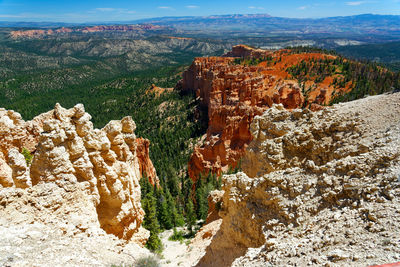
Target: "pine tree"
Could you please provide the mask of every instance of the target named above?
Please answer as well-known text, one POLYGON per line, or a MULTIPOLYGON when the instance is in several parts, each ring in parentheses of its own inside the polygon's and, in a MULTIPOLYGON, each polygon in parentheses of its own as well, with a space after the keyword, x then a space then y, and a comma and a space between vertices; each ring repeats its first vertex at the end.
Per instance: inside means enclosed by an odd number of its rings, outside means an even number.
POLYGON ((141 198, 144 199, 146 197, 147 193, 153 190, 151 183, 150 183, 146 173, 144 173, 142 178, 140 179, 139 184, 140 182, 141 192, 141 198))
POLYGON ((171 229, 173 226, 172 220, 171 207, 168 205, 167 200, 162 190, 158 190, 158 194, 157 207, 157 217, 160 224, 163 229, 171 229))
POLYGON ((178 206, 168 190, 166 190, 166 194, 167 204, 171 211, 171 218, 173 226, 175 227, 184 225, 184 219, 181 212, 178 210, 177 206, 178 206))
POLYGON ((208 193, 202 177, 200 175, 196 185, 196 209, 197 217, 200 219, 205 219, 207 216, 208 210, 208 206, 207 197, 208 193))
POLYGON ((187 228, 190 232, 190 235, 193 235, 193 226, 195 225, 196 221, 196 217, 194 209, 194 206, 192 201, 189 197, 186 207, 186 220, 187 228))
POLYGON ((171 195, 176 196, 180 193, 179 192, 178 178, 176 174, 176 171, 170 164, 167 168, 166 172, 167 174, 167 186, 171 194, 171 195))
POLYGON ((162 249, 162 245, 161 241, 158 236, 160 232, 160 228, 159 224, 157 220, 156 211, 156 200, 154 196, 153 195, 153 191, 152 193, 151 191, 146 194, 146 198, 142 199, 142 204, 145 214, 145 215, 143 222, 143 227, 150 231, 150 236, 146 244, 146 247, 152 251, 161 251, 162 249))

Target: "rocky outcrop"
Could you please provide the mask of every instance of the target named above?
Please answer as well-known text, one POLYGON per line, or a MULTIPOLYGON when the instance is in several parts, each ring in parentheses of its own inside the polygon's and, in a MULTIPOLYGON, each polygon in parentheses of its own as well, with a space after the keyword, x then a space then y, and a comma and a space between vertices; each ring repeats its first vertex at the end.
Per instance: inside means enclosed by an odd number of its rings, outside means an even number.
POLYGON ((367 266, 373 264, 399 261, 400 247, 398 243, 400 220, 398 215, 400 211, 400 111, 399 107, 400 93, 371 97, 311 113, 308 109, 288 111, 281 105, 275 105, 260 116, 256 116, 251 124, 251 133, 255 137, 249 146, 242 163, 244 173, 222 176, 224 193, 220 213, 222 223, 218 232, 214 235, 205 255, 196 266, 265 266, 266 262, 276 266, 331 265, 367 266))
POLYGON ((146 90, 146 94, 154 94, 155 97, 159 97, 160 96, 165 92, 172 92, 173 90, 173 88, 163 88, 159 87, 154 84, 152 84, 150 88, 146 90))
POLYGON ((13 218, 21 217, 25 220, 40 221, 47 223, 70 223, 71 231, 85 231, 89 228, 100 229, 123 240, 138 240, 144 245, 148 235, 147 231, 141 228, 144 215, 140 202, 140 190, 139 181, 142 170, 146 169, 150 173, 154 168, 148 158, 148 140, 143 139, 138 141, 134 133, 136 126, 131 117, 126 117, 119 121, 111 121, 102 129, 93 129, 91 117, 80 103, 68 111, 57 104, 53 110, 36 118, 30 122, 23 122, 17 112, 2 110, 0 115, 0 132, 4 138, 1 142, 1 169, 4 170, 0 178, 0 213, 3 218, 9 218, 9 223, 15 222, 13 218), (23 146, 35 151, 32 163, 27 162, 20 152, 23 146), (27 209, 27 203, 35 203, 27 209), (15 135, 9 133, 20 133, 15 135), (32 148, 36 141, 36 146, 32 148))
MULTIPOLYGON (((32 153, 36 148, 41 131, 42 133, 42 128, 38 118, 29 122, 23 121, 20 114, 10 110, 0 109, 0 184, 4 187, 15 186, 23 188, 28 186, 28 184, 19 182, 17 177, 22 177, 22 175, 17 175, 19 169, 24 169, 26 168, 17 158, 21 159, 19 153, 24 147, 32 153), (19 167, 16 165, 22 165, 19 167), (14 165, 14 168, 10 167, 14 165)), ((43 114, 40 118, 45 118, 47 114, 43 114)))
POLYGON ((208 215, 205 223, 208 224, 216 220, 220 219, 219 212, 222 203, 222 199, 224 192, 223 190, 213 190, 215 191, 211 191, 208 196, 208 215))
POLYGON ((183 91, 194 91, 207 111, 209 120, 206 139, 202 145, 195 148, 188 165, 189 174, 192 179, 196 179, 200 173, 206 173, 210 171, 219 174, 238 164, 252 138, 249 127, 251 122, 256 115, 260 115, 274 104, 282 104, 287 109, 293 109, 309 105, 314 110, 322 109, 320 105, 328 103, 334 88, 325 81, 314 87, 311 81, 305 85, 299 84, 298 80, 293 80, 287 70, 289 66, 293 66, 305 60, 317 60, 323 58, 335 58, 332 56, 315 53, 299 54, 294 54, 287 50, 272 52, 240 45, 235 47, 224 57, 196 58, 190 67, 183 74, 183 78, 178 85, 183 91), (255 65, 238 64, 237 59, 246 58, 260 59, 259 63, 255 65), (305 95, 304 86, 313 89, 305 95))
POLYGON ((231 51, 224 55, 224 56, 229 57, 248 58, 261 58, 266 56, 272 54, 271 52, 261 49, 257 49, 244 45, 235 45, 237 46, 233 46, 231 51))
POLYGON ((52 30, 25 30, 23 31, 12 31, 10 32, 10 36, 15 39, 20 38, 37 38, 42 36, 54 34, 52 30))
POLYGON ((159 180, 157 176, 156 171, 151 160, 150 159, 149 153, 150 142, 148 139, 142 138, 138 138, 136 139, 137 147, 136 151, 139 164, 139 168, 141 177, 147 177, 152 185, 156 185, 159 186, 159 180))

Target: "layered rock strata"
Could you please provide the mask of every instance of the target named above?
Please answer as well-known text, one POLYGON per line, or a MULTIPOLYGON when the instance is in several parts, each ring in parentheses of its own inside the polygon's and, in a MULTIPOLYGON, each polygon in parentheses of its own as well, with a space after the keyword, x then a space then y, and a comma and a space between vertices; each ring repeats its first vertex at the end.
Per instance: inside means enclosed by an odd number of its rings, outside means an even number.
POLYGON ((252 139, 249 128, 251 122, 256 115, 260 115, 274 104, 281 104, 288 109, 295 109, 312 103, 311 108, 315 110, 322 109, 320 105, 328 103, 334 89, 330 84, 330 76, 316 86, 311 82, 306 83, 307 88, 313 88, 305 97, 303 86, 297 80, 293 80, 287 71, 288 67, 296 65, 303 61, 316 60, 327 58, 334 58, 334 56, 315 53, 294 54, 287 50, 272 52, 259 49, 253 49, 242 45, 234 47, 227 57, 196 58, 190 67, 183 74, 183 78, 178 85, 183 90, 195 92, 208 114, 208 123, 207 136, 203 144, 195 148, 188 165, 189 175, 194 181, 199 174, 211 172, 219 174, 226 171, 231 167, 236 167, 244 153, 245 149, 252 139), (249 66, 237 63, 234 57, 241 58, 265 59, 260 61, 258 65, 249 66), (268 62, 265 58, 270 58, 268 62))
POLYGON ((138 140, 134 133, 136 126, 131 117, 126 117, 119 121, 111 121, 102 129, 94 129, 89 115, 80 104, 68 110, 57 104, 53 110, 29 122, 24 122, 16 112, 1 110, 0 131, 3 137, 1 143, 2 173, 0 177, 0 213, 2 218, 9 218, 9 224, 30 221, 37 221, 52 224, 67 224, 71 231, 85 231, 89 229, 97 229, 125 240, 138 240, 143 245, 146 241, 148 234, 141 226, 144 215, 140 202, 140 190, 139 181, 145 164, 139 158, 145 161, 148 154, 148 141, 144 139, 138 140), (36 150, 31 165, 20 152, 21 146, 36 150), (146 150, 138 153, 138 148, 146 150), (36 147, 32 148, 36 141, 36 147))
POLYGON ((251 125, 251 132, 254 138, 245 155, 243 163, 243 172, 222 177, 224 193, 220 213, 223 222, 198 266, 264 266, 268 264, 279 266, 302 266, 307 265, 324 266, 365 266, 399 261, 400 243, 398 239, 400 231, 400 93, 372 97, 336 106, 318 112, 296 109, 289 113, 282 105, 275 105, 260 116, 255 117, 251 125))

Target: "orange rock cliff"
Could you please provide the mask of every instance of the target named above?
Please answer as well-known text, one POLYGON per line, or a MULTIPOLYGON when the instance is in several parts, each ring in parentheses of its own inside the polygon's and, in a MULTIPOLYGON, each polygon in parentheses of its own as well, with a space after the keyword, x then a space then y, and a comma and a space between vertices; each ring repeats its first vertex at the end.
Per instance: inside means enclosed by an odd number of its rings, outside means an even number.
POLYGON ((149 152, 150 142, 148 139, 142 138, 138 138, 136 139, 137 147, 136 151, 139 162, 139 165, 141 177, 147 176, 149 180, 152 185, 159 185, 159 181, 156 172, 155 168, 149 156, 149 152))
MULTIPOLYGON (((255 49, 243 45, 233 46, 232 51, 221 57, 196 58, 191 65, 183 74, 183 79, 178 83, 177 87, 187 91, 193 91, 200 100, 201 105, 206 107, 208 114, 208 127, 204 143, 200 146, 196 146, 188 164, 189 175, 194 181, 200 173, 206 173, 210 171, 217 174, 228 171, 229 167, 236 167, 239 163, 247 146, 252 139, 248 126, 256 115, 260 115, 275 103, 282 103, 286 109, 292 109, 307 106, 314 110, 321 109, 321 105, 329 103, 331 96, 336 89, 331 85, 333 78, 329 76, 320 82, 307 81, 302 85, 288 73, 287 68, 305 61, 324 59, 334 59, 335 56, 318 53, 305 53, 297 54, 289 50, 270 51, 255 49), (255 63, 246 64, 244 59, 258 59, 255 63), (305 96, 304 87, 311 88, 305 96)), ((347 89, 343 88, 338 91, 344 91, 347 89)))

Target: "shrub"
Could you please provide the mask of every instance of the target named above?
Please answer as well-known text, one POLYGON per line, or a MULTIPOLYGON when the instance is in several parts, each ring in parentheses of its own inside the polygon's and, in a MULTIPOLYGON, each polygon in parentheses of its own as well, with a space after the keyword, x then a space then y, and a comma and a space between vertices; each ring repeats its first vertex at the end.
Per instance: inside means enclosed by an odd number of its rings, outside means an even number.
POLYGON ((33 156, 27 148, 23 147, 22 150, 21 154, 23 155, 26 161, 27 166, 31 166, 30 165, 32 161, 33 156))
POLYGON ((173 241, 183 241, 185 233, 182 231, 177 231, 175 227, 173 230, 173 235, 171 235, 168 239, 168 240, 173 241))
POLYGON ((149 255, 151 256, 147 256, 137 259, 134 266, 137 267, 159 267, 160 265, 159 261, 158 260, 155 256, 149 255))

